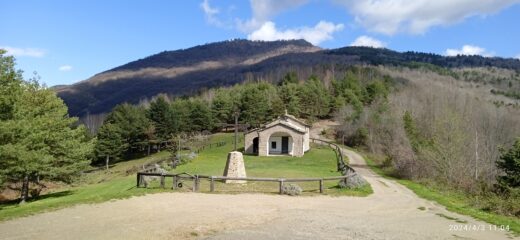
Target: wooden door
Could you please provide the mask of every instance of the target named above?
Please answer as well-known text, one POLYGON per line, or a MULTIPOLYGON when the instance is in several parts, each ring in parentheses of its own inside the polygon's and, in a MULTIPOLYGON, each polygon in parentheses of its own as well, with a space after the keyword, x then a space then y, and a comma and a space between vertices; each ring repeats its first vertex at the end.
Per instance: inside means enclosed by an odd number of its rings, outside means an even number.
POLYGON ((282 137, 282 148, 281 153, 284 154, 288 154, 289 152, 289 137, 282 137))

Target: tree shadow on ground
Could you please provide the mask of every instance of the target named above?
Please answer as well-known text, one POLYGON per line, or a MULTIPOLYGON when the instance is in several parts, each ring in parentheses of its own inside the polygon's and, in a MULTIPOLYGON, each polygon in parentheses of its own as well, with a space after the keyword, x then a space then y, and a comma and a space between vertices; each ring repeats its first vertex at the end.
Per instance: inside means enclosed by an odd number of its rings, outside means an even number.
MULTIPOLYGON (((45 194, 37 197, 33 197, 29 198, 26 202, 29 203, 46 199, 49 199, 58 198, 70 195, 74 193, 74 191, 70 190, 65 190, 67 191, 63 191, 45 194)), ((19 204, 19 199, 14 199, 16 200, 9 200, 1 202, 0 203, 0 210, 4 209, 5 208, 14 206, 19 204)))

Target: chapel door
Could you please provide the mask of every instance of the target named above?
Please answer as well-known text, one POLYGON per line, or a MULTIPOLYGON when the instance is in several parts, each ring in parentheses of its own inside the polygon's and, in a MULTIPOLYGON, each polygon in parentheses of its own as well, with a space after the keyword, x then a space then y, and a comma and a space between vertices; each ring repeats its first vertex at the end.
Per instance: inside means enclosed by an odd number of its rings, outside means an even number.
POLYGON ((282 137, 282 148, 281 153, 284 154, 288 154, 289 152, 289 138, 287 137, 282 137))
POLYGON ((257 137, 253 139, 253 152, 254 154, 258 154, 258 151, 259 141, 258 137, 257 137))

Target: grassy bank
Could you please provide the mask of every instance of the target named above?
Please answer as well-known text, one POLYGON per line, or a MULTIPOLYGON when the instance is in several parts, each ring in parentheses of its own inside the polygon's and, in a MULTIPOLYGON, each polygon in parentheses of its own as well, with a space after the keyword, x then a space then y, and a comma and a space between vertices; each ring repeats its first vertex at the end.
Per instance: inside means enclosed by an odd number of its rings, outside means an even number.
MULTIPOLYGON (((47 211, 68 207, 79 204, 97 203, 115 199, 119 199, 159 192, 171 192, 172 183, 168 180, 166 189, 161 189, 157 181, 152 182, 149 188, 136 188, 136 177, 135 172, 144 165, 168 157, 170 152, 164 151, 144 158, 128 161, 119 162, 110 166, 110 171, 100 170, 85 174, 76 185, 57 189, 50 193, 43 195, 38 199, 30 201, 23 205, 18 205, 16 201, 0 203, 0 221, 47 211)), ((312 146, 312 149, 300 158, 286 156, 272 157, 245 156, 245 163, 248 176, 253 177, 281 177, 288 178, 340 176, 336 170, 335 153, 329 147, 312 146)), ((211 142, 225 141, 229 143, 221 147, 207 148, 187 164, 181 166, 171 171, 176 173, 185 172, 196 174, 214 175, 219 176, 223 174, 227 153, 233 149, 231 134, 216 134, 212 137, 211 142)), ((216 193, 240 193, 247 192, 278 193, 278 183, 255 182, 244 184, 224 184, 217 181, 216 188, 216 193)), ((324 184, 326 194, 334 196, 367 196, 373 192, 370 186, 354 190, 337 188, 337 181, 329 181, 324 184)), ((318 194, 318 183, 295 183, 303 188, 305 196, 318 194)), ((201 181, 200 192, 209 192, 209 181, 201 181)), ((185 187, 177 191, 188 191, 190 183, 186 182, 185 187)))
POLYGON ((520 235, 520 219, 513 217, 505 216, 493 213, 476 208, 470 205, 471 200, 470 197, 464 194, 453 190, 442 188, 438 186, 429 184, 424 184, 404 179, 399 179, 392 177, 389 170, 381 167, 381 164, 370 157, 364 156, 369 167, 375 172, 382 176, 396 181, 410 189, 420 197, 434 201, 446 207, 447 210, 461 214, 470 216, 498 226, 509 226, 511 232, 512 232, 516 235, 520 235))
POLYGON ((0 221, 22 216, 69 207, 78 204, 98 203, 114 199, 120 199, 152 193, 167 191, 166 189, 157 188, 148 189, 140 188, 136 188, 136 180, 135 174, 126 175, 126 170, 131 169, 135 166, 140 166, 145 163, 154 161, 161 157, 164 157, 166 153, 161 153, 133 161, 123 162, 113 165, 110 171, 95 171, 84 176, 80 181, 77 186, 71 186, 54 190, 55 191, 41 196, 37 199, 33 199, 22 205, 18 205, 16 201, 6 202, 0 204, 0 221))
MULTIPOLYGON (((262 157, 258 156, 244 155, 247 177, 253 177, 293 178, 341 176, 336 170, 336 157, 332 149, 326 146, 312 145, 310 151, 306 152, 303 157, 279 156, 262 157)), ((179 173, 184 172, 218 176, 222 176, 226 163, 226 157, 228 152, 232 150, 232 143, 219 148, 207 149, 196 158, 187 164, 180 166, 173 171, 179 173)), ((217 181, 215 190, 219 193, 230 193, 249 192, 278 193, 278 182, 252 182, 245 184, 224 184, 217 181)), ((330 195, 367 196, 373 192, 370 186, 354 190, 342 189, 337 188, 338 180, 324 182, 324 193, 330 195)), ((319 186, 317 182, 299 182, 295 183, 304 190, 304 194, 311 195, 319 193, 319 186)), ((233 135, 225 134, 217 134, 213 136, 212 141, 218 141, 231 142, 233 135)), ((203 193, 209 191, 209 182, 202 180, 200 189, 203 193)))

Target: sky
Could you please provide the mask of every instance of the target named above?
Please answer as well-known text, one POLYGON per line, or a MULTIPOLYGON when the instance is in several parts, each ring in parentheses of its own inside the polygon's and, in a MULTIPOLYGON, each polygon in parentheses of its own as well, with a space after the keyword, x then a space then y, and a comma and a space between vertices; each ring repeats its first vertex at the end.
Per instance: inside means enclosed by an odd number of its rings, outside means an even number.
POLYGON ((306 0, 198 0, 182 1, 160 0, 151 1, 137 0, 107 0, 71 1, 60 0, 38 1, 17 0, 13 1, 0 1, 0 48, 7 50, 7 54, 16 56, 18 68, 23 70, 25 78, 33 77, 35 72, 47 86, 70 84, 83 80, 103 71, 167 50, 177 50, 207 43, 240 38, 254 40, 303 39, 323 48, 336 48, 348 46, 368 46, 403 51, 414 51, 434 53, 448 56, 463 55, 479 55, 490 57, 520 58, 520 0, 306 0))

